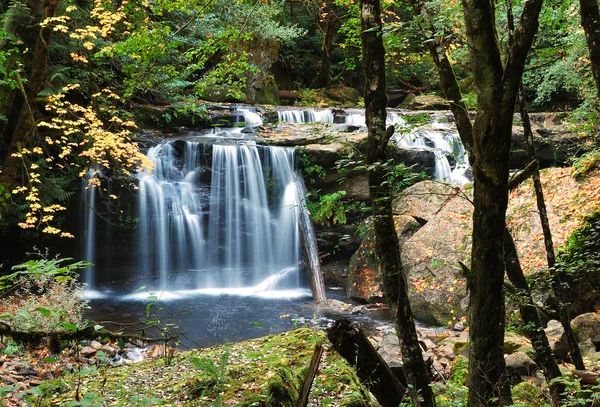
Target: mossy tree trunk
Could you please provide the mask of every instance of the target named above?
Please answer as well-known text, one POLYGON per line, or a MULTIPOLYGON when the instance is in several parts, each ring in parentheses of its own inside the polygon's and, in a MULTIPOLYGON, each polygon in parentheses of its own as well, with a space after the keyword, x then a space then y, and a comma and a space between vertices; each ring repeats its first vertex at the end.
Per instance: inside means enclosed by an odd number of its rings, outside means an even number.
POLYGON ((373 169, 369 171, 370 198, 373 210, 376 241, 375 249, 380 262, 385 294, 388 303, 395 307, 395 321, 402 351, 403 368, 408 384, 412 386, 412 395, 415 405, 426 406, 435 406, 435 400, 417 336, 408 295, 406 280, 402 273, 399 244, 393 220, 391 201, 391 191, 385 175, 386 147, 393 132, 393 126, 386 130, 387 103, 385 67, 385 51, 382 38, 381 5, 379 0, 361 0, 361 33, 365 83, 365 113, 368 132, 367 163, 373 169))
POLYGON ((585 32, 591 61, 592 72, 596 85, 598 96, 600 99, 600 16, 598 0, 579 0, 582 26, 585 32))

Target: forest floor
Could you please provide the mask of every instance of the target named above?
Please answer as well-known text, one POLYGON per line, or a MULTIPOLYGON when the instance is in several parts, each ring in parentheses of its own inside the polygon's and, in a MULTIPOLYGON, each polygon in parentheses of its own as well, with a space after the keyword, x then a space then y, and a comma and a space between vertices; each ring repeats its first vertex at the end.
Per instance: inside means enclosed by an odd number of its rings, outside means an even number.
POLYGON ((0 388, 2 406, 56 405, 67 406, 102 406, 106 405, 135 406, 157 405, 180 406, 268 406, 293 405, 297 398, 317 342, 324 346, 318 373, 314 381, 308 406, 370 406, 369 394, 359 382, 353 369, 331 347, 324 332, 305 328, 238 343, 188 351, 177 351, 171 354, 155 350, 153 356, 136 363, 123 363, 118 366, 111 366, 107 355, 99 352, 92 358, 82 358, 79 353, 65 352, 56 360, 51 361, 45 351, 27 352, 21 349, 10 356, 6 355, 6 345, 0 358, 0 364, 5 369, 4 376, 24 377, 23 373, 38 371, 40 377, 23 381, 15 380, 15 384, 0 388))

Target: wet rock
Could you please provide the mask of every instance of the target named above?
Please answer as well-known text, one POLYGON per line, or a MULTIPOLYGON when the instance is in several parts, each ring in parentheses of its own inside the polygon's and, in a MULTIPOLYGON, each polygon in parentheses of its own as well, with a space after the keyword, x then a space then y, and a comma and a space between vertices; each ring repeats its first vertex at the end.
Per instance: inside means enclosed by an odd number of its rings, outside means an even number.
POLYGON ((537 368, 536 364, 531 357, 530 357, 524 352, 516 352, 505 357, 506 368, 509 375, 530 376, 537 368))
POLYGON ((556 320, 550 320, 544 330, 549 343, 551 349, 554 355, 559 359, 565 361, 569 361, 569 356, 570 348, 565 332, 564 328, 560 322, 556 320))

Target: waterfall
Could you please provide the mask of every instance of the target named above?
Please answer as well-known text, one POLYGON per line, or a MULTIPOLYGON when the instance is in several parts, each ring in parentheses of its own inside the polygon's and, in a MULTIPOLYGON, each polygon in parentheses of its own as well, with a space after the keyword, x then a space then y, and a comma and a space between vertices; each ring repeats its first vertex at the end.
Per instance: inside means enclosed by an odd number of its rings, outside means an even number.
MULTIPOLYGON (((88 182, 93 178, 95 171, 91 168, 86 174, 82 182, 83 196, 83 223, 85 236, 84 237, 84 260, 91 263, 95 263, 96 259, 95 246, 96 222, 96 187, 88 182)), ((94 265, 90 265, 85 270, 83 274, 83 281, 87 286, 88 290, 94 290, 94 265)))
POLYGON ((254 287, 254 292, 273 287, 297 289, 299 285, 300 241, 299 222, 300 201, 294 170, 294 150, 281 147, 259 147, 251 143, 237 144, 204 144, 191 140, 172 140, 150 148, 147 155, 155 165, 153 173, 138 173, 139 190, 138 203, 138 268, 142 278, 159 289, 179 290, 183 289, 212 290, 223 292, 240 293, 243 288, 254 287), (204 172, 210 172, 210 183, 205 182, 209 179, 204 172))
MULTIPOLYGON (((468 172, 470 168, 465 150, 457 133, 446 128, 439 130, 418 130, 394 135, 392 141, 403 147, 414 148, 430 147, 435 150, 435 163, 434 173, 437 180, 461 185, 471 181, 468 172), (454 156, 456 163, 453 169, 447 156, 454 156)), ((349 109, 345 111, 336 110, 335 115, 331 109, 322 109, 310 108, 300 109, 287 108, 278 110, 279 122, 294 123, 334 123, 366 127, 364 111, 357 109, 349 109)), ((393 125, 404 126, 406 122, 398 112, 388 111, 385 125, 393 125)))

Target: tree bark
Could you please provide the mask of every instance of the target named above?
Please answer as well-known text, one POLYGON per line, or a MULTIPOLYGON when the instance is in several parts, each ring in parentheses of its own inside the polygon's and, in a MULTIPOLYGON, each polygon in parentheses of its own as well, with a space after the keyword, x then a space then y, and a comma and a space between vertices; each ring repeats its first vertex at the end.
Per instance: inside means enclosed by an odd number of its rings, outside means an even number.
POLYGON ((369 174, 370 197, 373 209, 376 244, 375 250, 380 261, 386 299, 389 304, 396 305, 395 321, 401 347, 405 375, 413 390, 412 395, 415 405, 428 406, 435 406, 435 399, 431 390, 429 377, 417 336, 409 300, 406 280, 402 274, 399 244, 393 220, 391 201, 391 191, 387 182, 383 165, 387 161, 386 148, 394 128, 385 129, 387 112, 386 78, 385 73, 385 51, 382 38, 381 5, 379 0, 361 0, 361 33, 365 83, 365 113, 368 132, 367 163, 372 169, 369 174))
POLYGON ((598 0, 579 0, 582 26, 585 32, 590 56, 592 72, 595 82, 598 95, 600 99, 600 15, 598 3, 598 0))
POLYGON ((511 404, 510 388, 508 384, 503 349, 505 309, 503 287, 505 266, 504 261, 504 239, 505 217, 508 200, 508 175, 513 113, 527 55, 537 29, 542 0, 531 0, 525 3, 519 27, 515 30, 513 42, 504 68, 497 39, 494 3, 487 0, 462 0, 471 65, 477 92, 478 110, 473 127, 474 149, 475 159, 473 164, 474 188, 473 242, 471 263, 472 271, 470 320, 469 407, 482 406, 497 406, 511 404))

